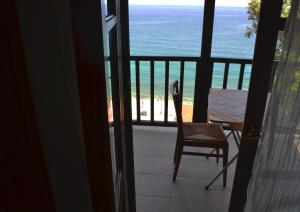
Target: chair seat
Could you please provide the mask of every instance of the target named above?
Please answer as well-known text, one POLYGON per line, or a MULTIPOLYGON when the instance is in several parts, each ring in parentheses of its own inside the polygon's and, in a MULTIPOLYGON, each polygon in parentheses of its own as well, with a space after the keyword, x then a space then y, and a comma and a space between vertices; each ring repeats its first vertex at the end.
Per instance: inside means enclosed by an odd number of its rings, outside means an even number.
POLYGON ((183 123, 182 127, 184 140, 198 141, 218 143, 227 143, 227 140, 219 124, 211 123, 183 123))

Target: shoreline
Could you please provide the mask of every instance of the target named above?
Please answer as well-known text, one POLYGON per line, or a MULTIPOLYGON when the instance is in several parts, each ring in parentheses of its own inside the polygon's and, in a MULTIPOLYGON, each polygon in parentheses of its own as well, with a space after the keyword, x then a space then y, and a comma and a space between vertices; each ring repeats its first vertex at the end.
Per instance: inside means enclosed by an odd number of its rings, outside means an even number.
MULTIPOLYGON (((183 96, 182 102, 187 105, 193 105, 194 97, 185 97, 183 96)), ((159 95, 154 95, 154 100, 161 101, 163 101, 164 103, 165 95, 163 94, 159 95)), ((145 100, 150 100, 150 94, 140 94, 140 101, 145 100)), ((136 102, 136 94, 135 92, 131 92, 131 97, 135 99, 136 102)), ((168 100, 173 102, 173 100, 171 94, 168 95, 168 100)))

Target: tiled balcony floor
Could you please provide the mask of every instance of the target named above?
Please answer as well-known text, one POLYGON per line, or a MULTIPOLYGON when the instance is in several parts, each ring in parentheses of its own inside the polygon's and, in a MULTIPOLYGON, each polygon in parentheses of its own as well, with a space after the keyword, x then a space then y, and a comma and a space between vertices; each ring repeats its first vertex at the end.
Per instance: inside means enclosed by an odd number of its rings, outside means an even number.
MULTIPOLYGON (((198 212, 202 211, 215 212, 224 212, 228 209, 235 167, 233 163, 228 170, 228 174, 227 187, 223 189, 221 176, 210 188, 207 192, 204 188, 209 182, 222 168, 222 158, 218 164, 215 158, 206 159, 205 157, 183 155, 181 161, 177 178, 174 184, 172 180, 173 164, 173 154, 175 146, 177 128, 161 127, 148 127, 134 126, 134 137, 135 169, 137 212, 198 212)), ((229 160, 238 151, 231 136, 229 139, 229 160)), ((206 151, 202 147, 201 152, 206 151)))

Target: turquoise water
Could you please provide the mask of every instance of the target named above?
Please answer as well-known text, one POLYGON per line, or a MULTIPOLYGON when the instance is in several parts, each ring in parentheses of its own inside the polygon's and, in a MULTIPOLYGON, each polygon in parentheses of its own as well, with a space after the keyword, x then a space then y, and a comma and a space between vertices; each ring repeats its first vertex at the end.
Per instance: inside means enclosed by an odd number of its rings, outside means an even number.
MULTIPOLYGON (((129 9, 130 15, 130 37, 131 55, 182 56, 200 56, 203 13, 203 7, 199 6, 151 6, 131 5, 129 9)), ((249 23, 247 17, 246 8, 216 7, 215 12, 212 51, 212 57, 241 58, 245 58, 252 59, 254 47, 255 38, 246 38, 244 34, 246 27, 249 23)), ((184 87, 183 96, 186 101, 192 100, 195 81, 195 63, 187 62, 185 64, 184 87)), ((160 98, 164 95, 164 69, 165 65, 164 62, 155 62, 155 97, 160 98)), ((140 66, 141 84, 141 96, 146 98, 150 93, 150 66, 149 62, 142 62, 140 66)), ((212 87, 219 88, 222 86, 224 70, 224 64, 215 64, 213 74, 213 78, 212 87)), ((240 65, 230 65, 229 69, 228 84, 228 88, 237 88, 240 65)), ((177 62, 170 62, 170 80, 179 79, 179 70, 180 64, 177 62)), ((248 89, 251 66, 246 64, 243 89, 248 89)), ((132 88, 133 96, 135 93, 135 68, 132 62, 132 88)))

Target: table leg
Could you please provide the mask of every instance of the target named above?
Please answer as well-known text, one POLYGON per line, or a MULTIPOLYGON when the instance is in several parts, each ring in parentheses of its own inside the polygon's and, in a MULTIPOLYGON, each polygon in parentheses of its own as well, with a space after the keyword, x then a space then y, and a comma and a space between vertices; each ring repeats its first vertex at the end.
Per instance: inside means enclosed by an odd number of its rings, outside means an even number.
POLYGON ((207 191, 211 185, 216 181, 218 177, 222 175, 225 170, 227 170, 227 169, 234 161, 235 160, 237 159, 238 155, 237 153, 227 164, 216 176, 205 188, 207 191))
MULTIPOLYGON (((205 188, 207 191, 211 185, 216 181, 218 177, 222 175, 225 170, 227 170, 227 169, 234 161, 235 160, 236 160, 238 156, 238 152, 227 164, 216 176, 205 188)), ((233 130, 230 132, 232 133, 236 144, 239 150, 240 145, 239 143, 240 139, 240 136, 237 131, 233 130)))

